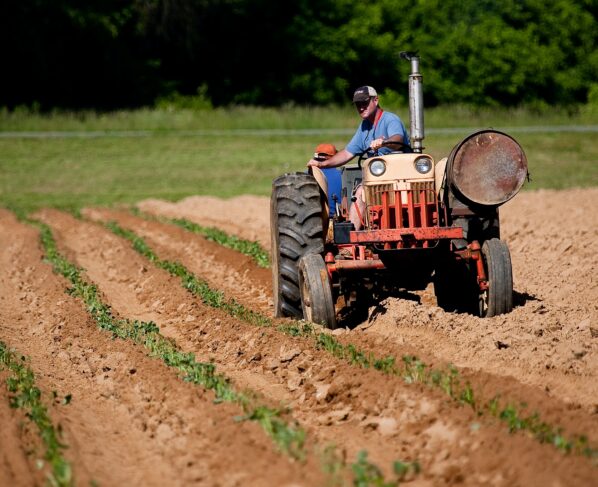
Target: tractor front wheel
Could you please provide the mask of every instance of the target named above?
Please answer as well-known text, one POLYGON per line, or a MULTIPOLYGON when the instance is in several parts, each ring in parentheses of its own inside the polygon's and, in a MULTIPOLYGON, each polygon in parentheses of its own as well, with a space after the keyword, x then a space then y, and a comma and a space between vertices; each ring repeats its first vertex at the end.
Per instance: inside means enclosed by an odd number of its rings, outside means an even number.
POLYGON ((300 260, 298 266, 299 274, 299 285, 300 289, 303 314, 305 319, 314 323, 321 324, 328 328, 332 329, 336 328, 336 315, 331 285, 326 265, 321 255, 317 254, 311 254, 303 256, 300 260))
POLYGON ((508 313, 513 309, 513 291, 512 268, 510 253, 507 244, 499 239, 493 238, 483 243, 482 250, 482 255, 488 281, 488 289, 480 294, 479 310, 482 317, 490 317, 508 313))

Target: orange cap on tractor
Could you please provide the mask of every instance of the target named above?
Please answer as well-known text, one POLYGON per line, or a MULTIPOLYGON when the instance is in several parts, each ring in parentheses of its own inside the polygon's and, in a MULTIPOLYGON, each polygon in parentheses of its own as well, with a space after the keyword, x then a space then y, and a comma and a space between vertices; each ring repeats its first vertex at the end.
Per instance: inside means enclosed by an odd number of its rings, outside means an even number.
POLYGON ((314 157, 316 158, 320 157, 321 159, 324 155, 325 159, 334 155, 338 152, 336 148, 333 144, 326 143, 322 143, 317 146, 315 150, 314 157))

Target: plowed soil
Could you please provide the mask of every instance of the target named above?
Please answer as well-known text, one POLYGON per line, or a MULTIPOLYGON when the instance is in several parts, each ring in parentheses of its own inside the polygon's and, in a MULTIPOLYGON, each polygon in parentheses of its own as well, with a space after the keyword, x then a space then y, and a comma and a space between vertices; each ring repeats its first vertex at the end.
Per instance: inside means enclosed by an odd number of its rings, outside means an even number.
MULTIPOLYGON (((286 336, 274 328, 257 327, 204 304, 182 287, 179 280, 137 253, 128 242, 105 228, 102 223, 112 220, 142 237, 160 258, 179 262, 214 288, 252 310, 272 315, 271 271, 258 268, 250 258, 169 224, 150 221, 124 211, 96 208, 85 210, 83 220, 55 210, 44 210, 33 216, 51 227, 60 252, 85 271, 84 277, 96 287, 118 317, 156 322, 162 333, 202 361, 210 361, 241 390, 248 390, 266 404, 288 407, 290 416, 305 428, 312 453, 302 462, 280 453, 258 424, 239 420, 241 408, 225 403, 214 404, 214 395, 177 377, 176 373, 138 346, 99 330, 80 301, 65 292, 70 285, 44 262, 37 229, 0 210, 0 339, 30 358, 42 393, 72 394, 70 405, 52 404, 49 414, 60 425, 77 484, 124 485, 326 485, 330 480, 321 469, 319 451, 333 444, 350 464, 363 449, 390 479, 394 460, 420 463, 421 473, 407 477, 405 485, 522 485, 596 485, 598 466, 585 456, 565 454, 525 433, 511 433, 502 421, 478 414, 437 390, 351 365, 316 347, 311 339, 286 336)), ((454 364, 482 398, 500 395, 539 413, 543 420, 561 428, 566 436, 585 434, 594 448, 598 442, 598 294, 596 285, 598 217, 589 204, 598 200, 598 189, 521 193, 501 211, 502 237, 511 245, 517 306, 509 315, 488 319, 444 312, 436 306, 431 289, 404 298, 389 298, 370 310, 368 318, 355 327, 335 331, 336 339, 382 355, 416 354, 432 365, 454 364)), ((245 196, 231 200, 194 197, 174 203, 153 200, 139 203, 140 210, 157 215, 185 218, 269 246, 269 199, 245 196)), ((7 392, 2 387, 0 395, 0 484, 23 485, 44 482, 34 465, 40 450, 34 431, 22 427, 23 414, 8 408, 7 392)))
MULTIPOLYGON (((388 299, 370 313, 369 319, 356 329, 366 335, 381 336, 398 344, 407 344, 445 361, 498 375, 508 376, 546 391, 548 397, 557 397, 568 403, 582 406, 588 412, 598 414, 598 218, 594 205, 598 200, 598 188, 561 191, 545 190, 521 193, 500 209, 501 237, 509 244, 513 266, 516 309, 510 315, 484 319, 462 314, 447 313, 435 306, 433 290, 429 289, 409 299, 388 299)), ((142 211, 170 217, 183 217, 205 226, 216 226, 245 238, 257 240, 266 248, 270 248, 269 203, 267 198, 243 196, 229 200, 212 198, 192 197, 173 203, 148 199, 138 205, 142 211)), ((262 282, 263 288, 271 290, 268 282, 262 282)))

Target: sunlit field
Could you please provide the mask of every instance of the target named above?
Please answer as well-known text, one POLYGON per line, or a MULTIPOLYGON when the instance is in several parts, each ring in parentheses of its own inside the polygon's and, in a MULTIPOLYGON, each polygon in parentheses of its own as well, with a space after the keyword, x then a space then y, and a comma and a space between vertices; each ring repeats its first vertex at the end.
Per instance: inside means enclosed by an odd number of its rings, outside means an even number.
MULTIPOLYGON (((151 109, 100 114, 94 112, 38 114, 21 111, 0 113, 0 204, 28 211, 41 206, 76 208, 86 205, 132 203, 148 196, 174 200, 194 194, 228 197, 246 193, 268 196, 272 179, 283 172, 303 170, 315 146, 321 142, 331 142, 342 148, 359 122, 351 107, 310 108, 290 107, 275 109, 238 107, 205 111, 151 109)), ((598 186, 598 144, 596 131, 597 115, 584 108, 572 114, 561 109, 539 113, 524 109, 502 110, 475 110, 464 107, 444 107, 426 110, 426 151, 438 158, 445 156, 465 136, 477 129, 490 127, 507 132, 518 140, 526 152, 532 180, 525 189, 598 186)), ((395 110, 408 126, 408 112, 403 106, 395 110)))

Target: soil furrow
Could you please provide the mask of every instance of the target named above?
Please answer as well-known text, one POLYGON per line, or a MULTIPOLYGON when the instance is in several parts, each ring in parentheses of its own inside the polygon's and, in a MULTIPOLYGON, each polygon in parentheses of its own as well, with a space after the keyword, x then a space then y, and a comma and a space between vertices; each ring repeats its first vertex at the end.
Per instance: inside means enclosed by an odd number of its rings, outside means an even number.
MULTIPOLYGON (((350 453, 366 445, 373 458, 420 460, 426 477, 437 483, 462 481, 469 485, 478 485, 493 479, 499 484, 520 485, 540 485, 549 478, 579 474, 578 482, 588 483, 593 473, 591 465, 584 459, 563 456, 547 445, 540 445, 521 435, 509 436, 501 425, 482 424, 473 412, 450 404, 439 394, 418 386, 407 386, 398 377, 384 377, 372 370, 361 370, 342 364, 317 349, 308 341, 286 337, 270 329, 258 329, 222 315, 216 318, 213 311, 205 310, 191 314, 193 299, 180 297, 174 289, 167 294, 160 290, 172 286, 171 278, 161 271, 147 269, 148 275, 152 280, 144 299, 146 308, 160 301, 162 318, 181 315, 181 309, 192 319, 162 329, 166 333, 173 333, 181 345, 213 360, 220 365, 250 372, 249 379, 244 372, 237 375, 237 380, 260 390, 267 395, 275 390, 294 407, 294 416, 317 431, 319 438, 334 439, 350 453), (499 464, 511 466, 496 473, 499 464), (256 385, 255 376, 265 383, 256 385), (544 468, 539 466, 549 459, 544 468)), ((77 224, 71 217, 54 215, 50 218, 45 217, 77 260, 89 270, 95 261, 107 256, 97 243, 105 240, 104 229, 84 223, 77 224), (83 234, 95 244, 77 252, 83 234)), ((94 267, 113 267, 121 269, 122 274, 134 276, 144 263, 120 248, 109 255, 120 259, 94 267), (126 272, 127 262, 131 270, 126 272)), ((128 215, 104 211, 86 214, 111 220, 134 230, 139 230, 139 220, 128 215)), ((105 275, 96 274, 90 277, 104 290, 114 285, 114 280, 105 275)), ((128 294, 136 307, 144 304, 130 289, 128 294)), ((147 229, 154 224, 146 224, 139 233, 152 233, 147 229)), ((117 249, 116 242, 110 241, 110 248, 117 249)), ((123 285, 118 292, 127 292, 123 285)), ((389 462, 377 461, 381 466, 389 462)))
MULTIPOLYGON (((372 351, 379 357, 392 356, 398 359, 404 355, 415 355, 429 364, 440 365, 451 359, 443 354, 436 356, 436 350, 444 345, 437 343, 438 336, 428 330, 433 327, 432 322, 441 315, 454 320, 482 322, 482 319, 447 313, 434 306, 421 305, 413 301, 393 299, 389 298, 372 312, 368 322, 351 332, 337 331, 337 337, 345 344, 351 343, 365 350, 372 351), (378 327, 375 333, 369 333, 379 320, 384 320, 385 306, 401 307, 409 311, 402 314, 400 336, 396 331, 385 333, 385 327, 378 327), (402 324, 413 321, 420 323, 420 333, 402 324), (422 348, 413 345, 418 343, 428 345, 422 348), (409 340, 413 334, 418 340, 409 340)), ((503 362, 485 367, 470 367, 467 358, 460 358, 452 363, 466 369, 465 376, 473 385, 477 394, 487 402, 496 395, 516 405, 523 403, 528 404, 526 415, 539 411, 543 419, 563 428, 572 435, 589 435, 595 442, 598 429, 598 416, 587 410, 581 411, 577 402, 555 393, 550 382, 545 382, 542 388, 527 385, 525 379, 505 373, 505 369, 498 366, 503 362)), ((204 239, 164 223, 146 221, 128 213, 94 209, 85 211, 92 218, 107 220, 113 219, 142 236, 165 259, 178 260, 195 273, 203 277, 204 265, 198 262, 197 254, 204 256, 210 254, 212 246, 203 246, 204 239), (188 253, 187 248, 195 248, 194 252, 188 253)), ((235 287, 223 285, 214 274, 210 273, 209 283, 236 299, 245 293, 244 289, 266 289, 265 276, 256 273, 251 280, 239 281, 235 287)), ((585 386, 591 391, 596 388, 590 376, 574 376, 567 384, 571 391, 581 396, 587 394, 587 389, 576 391, 575 386, 585 386)), ((462 356, 471 357, 492 338, 482 337, 477 345, 462 356)), ((551 377, 559 384, 563 383, 561 376, 554 372, 551 377)), ((211 254, 215 258, 231 258, 224 254, 211 254)), ((490 319, 495 321, 507 319, 503 316, 490 319)), ((504 353, 492 344, 497 354, 504 353)), ((226 268, 227 260, 223 260, 220 266, 226 268)), ((516 357, 511 353, 511 362, 516 362, 516 357)))
MULTIPOLYGON (((546 399, 557 398, 568 404, 582 406, 587 412, 598 414, 598 285, 596 278, 598 267, 598 216, 589 203, 598 199, 598 188, 561 191, 523 192, 501 208, 501 231, 511 250, 517 306, 509 315, 486 319, 448 313, 435 306, 435 299, 431 290, 410 295, 412 300, 389 298, 370 311, 369 319, 359 327, 365 334, 379 336, 398 345, 408 344, 442 361, 511 378, 546 392, 546 399)), ((263 198, 220 200, 210 198, 192 197, 175 204, 154 200, 138 203, 139 208, 155 215, 184 218, 206 225, 206 217, 215 226, 241 235, 243 216, 248 213, 255 214, 252 230, 257 240, 266 244, 269 240, 269 199, 263 198), (242 202, 243 209, 236 211, 242 202), (222 211, 215 211, 219 204, 222 211)))
POLYGON ((137 205, 140 210, 154 215, 175 218, 185 218, 206 227, 213 226, 219 228, 228 233, 252 241, 257 241, 265 250, 270 250, 269 217, 269 198, 246 195, 228 199, 194 196, 186 198, 177 203, 172 203, 156 199, 144 200, 137 205))
POLYGON ((54 411, 62 428, 78 483, 87 484, 93 479, 102 485, 259 485, 312 484, 313 476, 302 466, 275 452, 272 444, 257 425, 247 422, 237 422, 233 419, 242 413, 238 408, 228 404, 213 405, 214 395, 181 380, 157 360, 147 357, 140 348, 126 341, 112 339, 110 334, 100 331, 84 309, 82 303, 65 293, 66 282, 52 273, 49 266, 43 262, 36 229, 19 223, 7 211, 0 211, 0 263, 5 271, 0 277, 0 338, 31 358, 31 365, 43 391, 58 391, 59 397, 72 393, 72 402, 54 411))
MULTIPOLYGON (((168 224, 152 221, 147 221, 124 212, 116 212, 114 217, 135 225, 135 229, 138 235, 149 238, 152 247, 158 247, 164 251, 172 251, 174 256, 184 255, 186 261, 194 263, 188 270, 199 275, 213 287, 221 289, 227 295, 234 296, 237 301, 247 307, 259 310, 264 313, 271 314, 273 307, 271 285, 271 274, 270 269, 261 268, 256 265, 252 258, 208 240, 201 236, 193 234, 181 228, 168 224), (195 236, 190 240, 189 235, 195 236)), ((103 210, 85 210, 90 218, 94 220, 94 213, 99 211, 98 218, 103 210)), ((112 218, 112 213, 108 213, 106 218, 112 218)))

